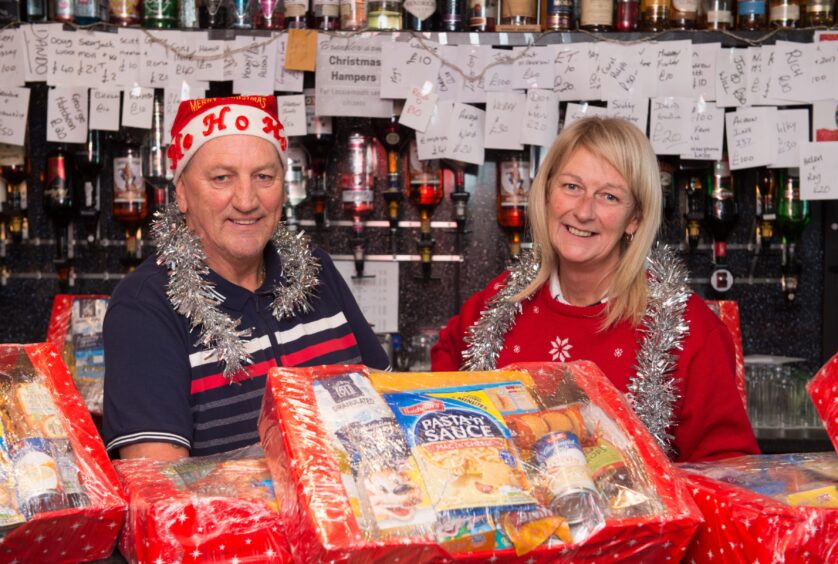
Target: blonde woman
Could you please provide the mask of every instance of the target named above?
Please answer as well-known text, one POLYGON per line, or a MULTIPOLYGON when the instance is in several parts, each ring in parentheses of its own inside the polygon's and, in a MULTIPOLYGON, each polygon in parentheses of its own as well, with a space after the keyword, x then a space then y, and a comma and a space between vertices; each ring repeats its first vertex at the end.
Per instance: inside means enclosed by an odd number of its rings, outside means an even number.
POLYGON ((729 331, 696 294, 686 288, 684 270, 669 252, 652 250, 660 222, 662 193, 656 157, 647 138, 633 125, 621 119, 584 118, 564 129, 550 150, 534 182, 529 197, 529 215, 535 251, 469 299, 443 330, 432 352, 433 370, 491 369, 515 362, 593 360, 618 389, 630 396, 637 413, 664 449, 677 461, 695 461, 759 452, 735 383, 734 349, 729 331))

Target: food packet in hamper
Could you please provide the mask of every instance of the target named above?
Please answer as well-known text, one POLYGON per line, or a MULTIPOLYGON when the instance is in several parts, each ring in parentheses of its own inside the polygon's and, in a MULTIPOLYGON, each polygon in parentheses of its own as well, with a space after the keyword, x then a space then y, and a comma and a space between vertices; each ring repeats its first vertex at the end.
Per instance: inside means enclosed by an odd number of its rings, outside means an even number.
POLYGON ((314 390, 320 415, 341 464, 342 479, 354 513, 362 529, 374 536, 406 536, 428 532, 436 517, 414 460, 391 410, 362 373, 350 373, 314 381, 314 390))
POLYGON ((388 394, 384 396, 402 428, 418 465, 435 510, 472 512, 487 508, 512 508, 535 503, 526 474, 523 469, 502 416, 484 391, 454 391, 450 392, 417 393, 413 392, 388 394))

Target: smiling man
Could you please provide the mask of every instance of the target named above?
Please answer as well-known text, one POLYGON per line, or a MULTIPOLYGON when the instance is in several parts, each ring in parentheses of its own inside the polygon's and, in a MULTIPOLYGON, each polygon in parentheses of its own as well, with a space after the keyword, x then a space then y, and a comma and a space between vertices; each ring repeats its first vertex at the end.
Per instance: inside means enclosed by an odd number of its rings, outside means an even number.
POLYGON ((122 281, 113 293, 104 324, 106 370, 103 433, 108 449, 124 458, 143 457, 170 459, 209 454, 235 449, 258 441, 257 423, 267 372, 273 366, 304 366, 341 363, 362 363, 383 370, 389 361, 332 261, 322 250, 310 248, 306 238, 289 233, 281 223, 286 142, 273 97, 252 96, 183 101, 173 124, 169 158, 176 188, 176 200, 154 222, 156 253, 122 281))

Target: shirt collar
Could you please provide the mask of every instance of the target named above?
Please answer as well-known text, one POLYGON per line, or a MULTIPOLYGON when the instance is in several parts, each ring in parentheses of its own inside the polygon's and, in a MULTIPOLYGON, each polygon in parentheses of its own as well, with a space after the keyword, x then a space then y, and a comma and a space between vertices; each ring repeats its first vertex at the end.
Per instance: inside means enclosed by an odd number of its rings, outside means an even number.
MULTIPOLYGON (((574 306, 564 298, 561 288, 557 269, 551 273, 549 284, 551 296, 559 303, 574 306)), ((595 304, 590 305, 598 305, 607 302, 607 295, 595 304)))
MULTIPOLYGON (((223 298, 222 305, 226 308, 241 311, 254 293, 227 280, 211 269, 207 279, 214 284, 214 292, 223 298)), ((281 260, 272 243, 269 242, 264 251, 263 256, 266 274, 263 284, 256 290, 255 294, 271 294, 273 289, 282 278, 282 271, 281 260)))

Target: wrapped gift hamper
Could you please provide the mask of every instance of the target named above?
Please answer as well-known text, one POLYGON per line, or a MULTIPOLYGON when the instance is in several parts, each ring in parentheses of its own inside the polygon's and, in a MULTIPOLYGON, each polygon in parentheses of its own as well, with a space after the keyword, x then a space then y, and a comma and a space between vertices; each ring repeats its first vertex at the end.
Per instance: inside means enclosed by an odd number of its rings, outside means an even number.
POLYGON ((807 390, 832 442, 834 448, 838 453, 838 353, 825 364, 807 385, 807 390))
POLYGON ((277 500, 262 449, 257 445, 213 456, 189 458, 174 462, 145 459, 121 460, 113 462, 130 500, 128 519, 120 541, 120 551, 131 563, 178 562, 240 562, 290 562, 284 527, 277 511, 277 500))
POLYGON ((54 297, 50 321, 47 333, 47 341, 53 344, 61 352, 65 363, 89 411, 97 416, 102 414, 105 368, 102 329, 109 297, 105 295, 81 295, 59 294, 54 297))
POLYGON ((94 425, 58 351, 52 344, 0 345, 0 499, 0 562, 81 562, 101 559, 111 554, 124 519, 127 506, 116 475, 94 425))
POLYGON ((295 369, 274 368, 269 375, 259 430, 287 529, 291 552, 296 560, 305 562, 442 561, 451 560, 552 562, 585 559, 642 562, 678 561, 701 518, 684 485, 621 395, 593 363, 579 362, 568 364, 526 364, 489 372, 437 373, 379 373, 360 366, 333 366, 295 369))

